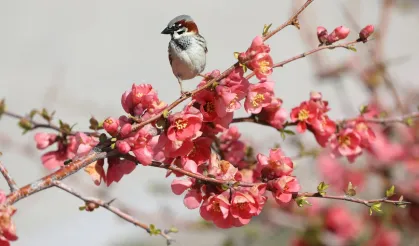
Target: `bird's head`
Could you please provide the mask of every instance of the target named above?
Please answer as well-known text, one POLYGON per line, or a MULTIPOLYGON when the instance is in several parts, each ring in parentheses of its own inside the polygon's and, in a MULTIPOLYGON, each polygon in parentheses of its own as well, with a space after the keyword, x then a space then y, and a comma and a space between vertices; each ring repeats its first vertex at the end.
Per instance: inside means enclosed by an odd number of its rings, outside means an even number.
POLYGON ((187 15, 181 15, 176 17, 169 22, 167 26, 161 33, 162 34, 170 34, 174 39, 179 38, 183 36, 187 36, 199 34, 197 26, 191 17, 187 15))

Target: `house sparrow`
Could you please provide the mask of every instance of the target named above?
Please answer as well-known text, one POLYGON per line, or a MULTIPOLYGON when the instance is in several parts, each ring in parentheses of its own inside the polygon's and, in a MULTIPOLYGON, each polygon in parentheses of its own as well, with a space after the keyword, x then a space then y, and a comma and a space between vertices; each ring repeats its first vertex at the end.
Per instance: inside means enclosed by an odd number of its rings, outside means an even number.
POLYGON ((164 34, 171 34, 171 39, 168 48, 168 54, 169 60, 172 70, 178 81, 182 95, 189 93, 183 91, 182 80, 189 80, 199 75, 205 69, 206 63, 206 53, 208 52, 206 41, 203 36, 200 35, 197 26, 191 17, 187 15, 180 15, 171 20, 166 27, 161 33, 164 34))

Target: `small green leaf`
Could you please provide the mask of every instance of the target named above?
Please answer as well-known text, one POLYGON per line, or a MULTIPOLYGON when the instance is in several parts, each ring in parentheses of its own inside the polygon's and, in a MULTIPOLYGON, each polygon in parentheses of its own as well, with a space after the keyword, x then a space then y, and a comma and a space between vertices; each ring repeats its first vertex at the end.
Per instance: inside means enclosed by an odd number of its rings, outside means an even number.
POLYGON ((387 190, 386 191, 386 197, 390 197, 394 195, 395 193, 395 186, 393 185, 387 190))
POLYGON ((295 132, 291 131, 293 130, 288 130, 284 129, 283 132, 289 135, 295 135, 295 132))
POLYGON ((348 49, 352 51, 357 52, 357 49, 353 46, 347 46, 347 50, 348 49))
POLYGON ((43 108, 40 115, 47 121, 50 122, 52 119, 51 115, 48 113, 47 109, 43 108))
POLYGON ((29 114, 29 117, 32 119, 38 112, 36 109, 34 109, 32 110, 31 111, 29 114))
POLYGON ((373 211, 378 213, 382 213, 382 211, 381 207, 382 203, 381 202, 378 202, 374 203, 372 206, 371 204, 370 211, 370 215, 372 215, 373 211))
POLYGON ((272 25, 272 23, 268 25, 265 24, 263 30, 262 35, 265 36, 268 34, 269 30, 272 25))
POLYGON ((100 144, 101 143, 103 143, 108 139, 105 133, 102 133, 99 137, 100 144))
POLYGON ((285 140, 286 136, 283 130, 280 130, 280 134, 282 139, 285 140))
POLYGON ((23 133, 24 134, 32 129, 33 127, 32 123, 27 119, 26 118, 22 118, 18 123, 19 127, 20 127, 24 130, 23 133))
POLYGON ((351 196, 351 197, 356 195, 356 187, 353 186, 351 182, 349 182, 347 190, 346 189, 345 193, 347 196, 351 196))
POLYGON ((299 196, 301 197, 297 197, 295 200, 297 204, 300 207, 304 207, 302 206, 307 205, 311 206, 311 204, 307 199, 307 197, 305 197, 299 196))
POLYGON ((245 64, 241 64, 239 65, 243 68, 243 72, 246 73, 248 68, 247 67, 245 64))
POLYGON ((86 208, 86 206, 80 206, 79 209, 80 211, 84 211, 86 208))
POLYGON ((175 233, 179 232, 178 228, 177 228, 173 226, 169 229, 170 234, 171 233, 175 233))
POLYGON ((226 184, 222 184, 221 187, 224 191, 228 190, 230 187, 226 184))
POLYGON ((239 58, 240 52, 234 52, 234 56, 237 60, 239 58))
POLYGON ((168 117, 170 114, 170 112, 166 109, 165 109, 162 114, 162 115, 164 118, 168 118, 168 117))
POLYGON ((325 192, 329 186, 330 185, 328 185, 323 182, 322 182, 317 186, 317 190, 320 195, 323 196, 327 193, 325 192))
POLYGON ((368 106, 366 105, 362 105, 359 110, 361 115, 367 112, 368 110, 368 106))

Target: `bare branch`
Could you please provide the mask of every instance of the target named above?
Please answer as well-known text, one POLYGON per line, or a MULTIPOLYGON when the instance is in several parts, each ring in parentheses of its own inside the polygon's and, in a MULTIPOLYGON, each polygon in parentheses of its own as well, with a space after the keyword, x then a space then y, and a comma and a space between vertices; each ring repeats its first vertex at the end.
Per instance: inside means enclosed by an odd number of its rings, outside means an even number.
MULTIPOLYGON (((0 160, 0 171, 3 176, 8 184, 10 188, 11 192, 18 190, 17 184, 16 183, 12 177, 10 175, 8 171, 3 165, 0 160)), ((1 156, 1 152, 0 154, 1 156)))
MULTIPOLYGON (((96 198, 86 197, 77 192, 73 189, 67 185, 59 181, 53 181, 52 183, 55 187, 59 188, 76 197, 82 200, 87 203, 93 203, 99 206, 104 208, 113 213, 122 219, 128 222, 145 230, 149 233, 151 234, 151 231, 149 226, 148 225, 141 222, 135 218, 128 214, 115 207, 110 205, 113 201, 107 202, 105 202, 101 200, 96 198)), ((160 235, 166 239, 168 246, 173 240, 170 236, 165 233, 162 229, 159 235, 160 235)))

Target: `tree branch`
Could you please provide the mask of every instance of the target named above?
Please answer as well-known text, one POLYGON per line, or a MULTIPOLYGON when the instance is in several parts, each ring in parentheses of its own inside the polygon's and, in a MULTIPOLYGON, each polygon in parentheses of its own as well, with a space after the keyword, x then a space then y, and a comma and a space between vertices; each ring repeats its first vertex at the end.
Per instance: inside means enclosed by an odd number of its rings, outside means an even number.
POLYGON ((3 176, 8 184, 10 188, 10 191, 13 192, 17 190, 18 190, 17 184, 16 183, 12 177, 10 175, 8 171, 3 165, 0 160, 0 171, 3 176))
POLYGON ((22 199, 40 191, 47 189, 53 186, 53 182, 56 181, 62 180, 75 173, 90 164, 100 159, 103 159, 112 153, 103 152, 98 148, 94 148, 88 155, 84 156, 77 160, 74 160, 69 164, 62 167, 57 171, 29 184, 14 191, 7 195, 6 203, 9 205, 13 204, 22 199))
MULTIPOLYGON (((273 68, 282 67, 287 64, 294 61, 305 57, 315 53, 319 51, 327 49, 342 48, 350 49, 351 45, 361 42, 363 42, 359 40, 357 40, 353 41, 339 44, 330 45, 320 46, 311 50, 295 56, 281 62, 279 62, 273 65, 273 68)), ((254 72, 253 72, 246 76, 246 79, 249 79, 256 75, 255 74, 254 72)))
MULTIPOLYGON (((110 205, 110 202, 105 202, 99 199, 95 198, 86 197, 77 192, 73 189, 65 184, 59 181, 53 181, 52 184, 56 187, 67 192, 68 193, 82 200, 87 203, 93 203, 108 210, 109 211, 115 214, 122 219, 128 222, 145 230, 151 235, 151 230, 149 226, 139 221, 135 218, 128 214, 123 212, 119 209, 110 205)), ((161 230, 160 235, 166 239, 168 246, 173 240, 170 236, 165 233, 165 230, 161 230)))

